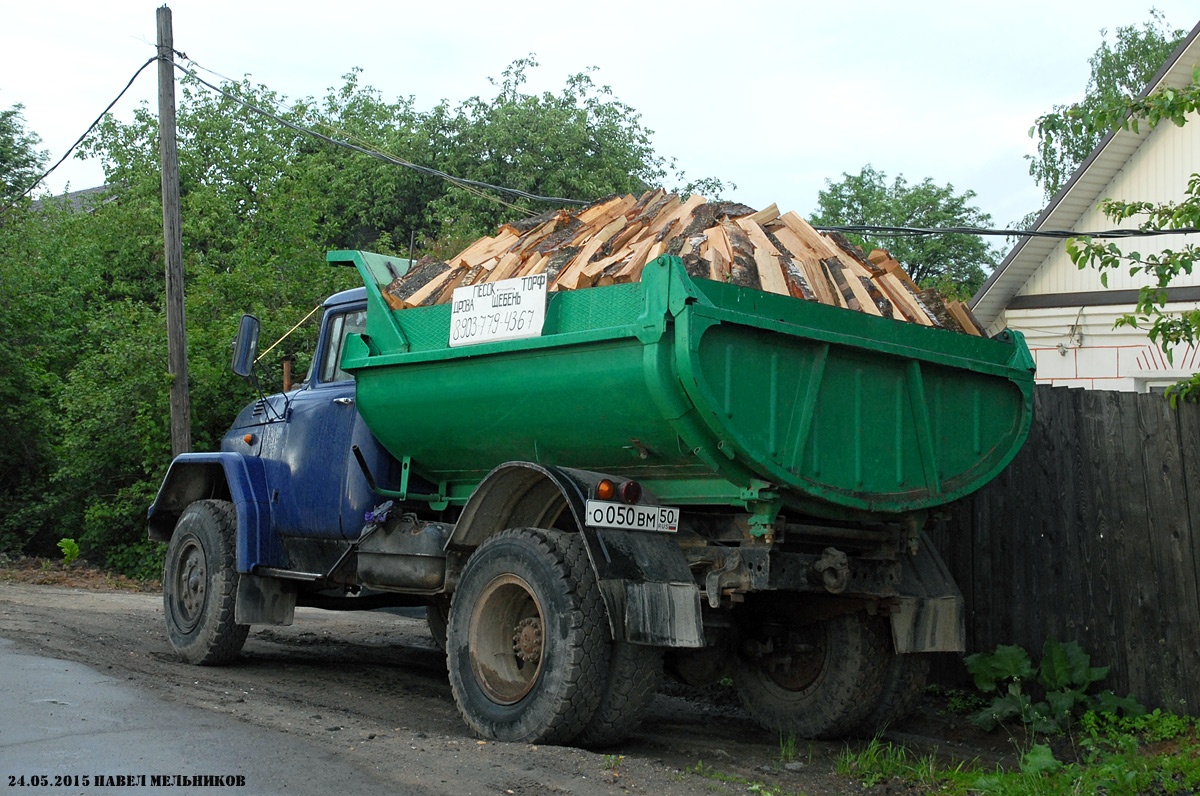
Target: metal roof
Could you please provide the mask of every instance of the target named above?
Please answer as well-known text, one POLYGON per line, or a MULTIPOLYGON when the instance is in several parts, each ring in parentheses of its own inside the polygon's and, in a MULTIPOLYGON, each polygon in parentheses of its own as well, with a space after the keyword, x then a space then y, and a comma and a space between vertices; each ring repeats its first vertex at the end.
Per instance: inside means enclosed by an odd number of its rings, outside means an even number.
MULTIPOLYGON (((1072 229, 1087 212, 1098 204, 1104 189, 1135 153, 1151 131, 1143 123, 1137 132, 1120 128, 1107 134, 1032 224, 1033 229, 1072 229)), ((1061 239, 1023 237, 1017 243, 969 302, 974 314, 983 326, 990 326, 1055 248, 1064 244, 1061 239)), ((1196 24, 1141 93, 1142 98, 1163 86, 1181 87, 1192 83, 1192 69, 1200 63, 1200 24, 1196 24)))

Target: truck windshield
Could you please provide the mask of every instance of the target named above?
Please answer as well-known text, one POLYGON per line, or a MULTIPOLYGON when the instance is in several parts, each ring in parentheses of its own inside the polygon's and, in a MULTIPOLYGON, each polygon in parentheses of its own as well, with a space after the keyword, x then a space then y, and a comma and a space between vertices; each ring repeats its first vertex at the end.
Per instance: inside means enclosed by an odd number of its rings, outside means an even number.
POLYGON ((366 310, 354 310, 338 314, 329 320, 327 339, 329 341, 325 349, 319 373, 321 383, 327 383, 349 380, 353 377, 339 367, 343 347, 348 334, 365 332, 366 310))

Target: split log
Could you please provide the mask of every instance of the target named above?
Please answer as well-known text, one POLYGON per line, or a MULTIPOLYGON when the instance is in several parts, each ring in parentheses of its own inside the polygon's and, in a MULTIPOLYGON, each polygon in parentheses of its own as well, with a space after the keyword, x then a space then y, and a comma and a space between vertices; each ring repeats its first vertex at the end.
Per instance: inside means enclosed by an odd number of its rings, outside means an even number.
POLYGON ((984 332, 978 321, 965 303, 961 301, 946 302, 947 310, 955 319, 966 333, 975 336, 983 336, 984 332))
POLYGON ((753 248, 753 256, 762 287, 766 291, 783 295, 792 295, 780 260, 782 256, 769 240, 758 223, 747 217, 736 221, 737 226, 746 234, 753 248))
POLYGON ((393 310, 419 304, 420 298, 414 299, 414 295, 430 282, 437 279, 451 270, 450 266, 427 255, 419 260, 406 275, 394 279, 382 291, 385 300, 393 310))
POLYGON ((763 289, 754 257, 754 246, 744 232, 734 222, 727 219, 722 219, 721 226, 733 250, 729 282, 738 286, 754 289, 763 289))
POLYGON ((931 319, 937 322, 941 327, 955 331, 964 331, 958 322, 949 311, 941 295, 935 289, 927 289, 919 292, 918 297, 925 309, 929 312, 931 319))

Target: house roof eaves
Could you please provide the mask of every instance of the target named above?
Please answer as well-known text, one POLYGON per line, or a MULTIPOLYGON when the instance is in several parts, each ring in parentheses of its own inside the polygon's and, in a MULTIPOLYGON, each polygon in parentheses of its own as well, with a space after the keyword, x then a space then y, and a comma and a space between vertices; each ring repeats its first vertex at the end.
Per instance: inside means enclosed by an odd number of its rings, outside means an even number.
MULTIPOLYGON (((1051 200, 1032 225, 1032 229, 1054 228, 1061 229, 1073 227, 1086 211, 1095 205, 1100 193, 1150 131, 1142 125, 1137 133, 1120 128, 1110 131, 1076 170, 1068 181, 1051 200)), ((990 325, 1057 244, 1057 239, 1024 237, 1018 241, 969 302, 972 311, 984 326, 990 325)), ((1145 97, 1158 88, 1175 71, 1177 83, 1185 70, 1177 69, 1184 55, 1200 35, 1200 22, 1189 33, 1150 81, 1140 96, 1145 97)), ((1191 67, 1186 68, 1186 78, 1179 85, 1185 85, 1191 81, 1191 67)))

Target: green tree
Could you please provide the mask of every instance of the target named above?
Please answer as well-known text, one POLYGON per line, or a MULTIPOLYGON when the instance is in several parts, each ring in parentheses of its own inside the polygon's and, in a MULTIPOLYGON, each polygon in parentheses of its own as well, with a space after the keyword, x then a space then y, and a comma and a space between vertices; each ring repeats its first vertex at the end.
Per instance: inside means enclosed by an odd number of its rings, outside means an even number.
POLYGON ((0 112, 0 252, 5 256, 0 263, 0 385, 0 487, 0 551, 22 547, 31 538, 28 507, 37 500, 51 469, 53 410, 56 394, 55 370, 59 363, 54 331, 55 307, 39 300, 44 284, 33 245, 43 228, 42 218, 28 212, 28 203, 13 203, 31 187, 47 160, 46 153, 37 149, 40 137, 25 128, 21 104, 0 112))
POLYGON ((1151 8, 1150 19, 1139 28, 1134 25, 1118 27, 1113 42, 1109 43, 1107 30, 1101 30, 1103 41, 1089 60, 1091 71, 1084 99, 1075 103, 1055 106, 1043 119, 1062 119, 1064 124, 1045 125, 1039 121, 1029 132, 1037 138, 1037 156, 1027 156, 1030 174, 1043 189, 1047 200, 1055 196, 1077 168, 1112 128, 1092 127, 1077 121, 1085 116, 1094 116, 1102 107, 1129 100, 1139 95, 1188 31, 1170 28, 1161 12, 1151 8))
POLYGON ((42 139, 27 128, 22 114, 23 106, 18 104, 0 112, 0 204, 7 205, 28 190, 48 159, 47 153, 36 148, 42 139))
MULTIPOLYGON (((868 225, 927 228, 944 227, 988 227, 992 218, 970 203, 977 195, 970 189, 959 195, 951 184, 939 187, 930 177, 911 186, 901 174, 889 183, 887 175, 867 164, 857 175, 845 174, 840 182, 826 181, 826 188, 818 193, 818 210, 810 220, 815 226, 868 225)), ((982 284, 988 271, 996 265, 996 254, 982 238, 972 234, 905 236, 847 235, 851 240, 865 250, 884 248, 903 264, 913 280, 925 288, 934 287, 950 298, 968 299, 982 284)))
MULTIPOLYGON (((1177 250, 1168 248, 1144 254, 1126 245, 1081 237, 1068 240, 1067 252, 1078 268, 1092 267, 1099 270, 1102 282, 1107 285, 1107 271, 1118 269, 1148 277, 1152 283, 1140 288, 1136 309, 1118 319, 1115 325, 1146 329, 1151 340, 1159 345, 1170 359, 1173 347, 1181 343, 1196 344, 1200 339, 1200 309, 1170 314, 1165 309, 1168 297, 1167 288, 1180 274, 1190 274, 1200 255, 1200 247, 1188 242, 1177 250)), ((1143 98, 1129 98, 1090 109, 1078 108, 1040 118, 1037 123, 1039 127, 1057 128, 1063 125, 1079 125, 1090 130, 1131 129, 1136 132, 1143 123, 1152 129, 1165 120, 1182 127, 1200 107, 1200 66, 1193 69, 1191 84, 1180 89, 1162 88, 1143 98)), ((1140 230, 1163 230, 1200 228, 1200 174, 1192 174, 1188 180, 1183 201, 1162 203, 1105 199, 1099 207, 1110 220, 1119 223, 1138 218, 1140 230)), ((1170 391, 1172 396, 1195 397, 1200 386, 1200 373, 1178 384, 1170 391)))
MULTIPOLYGON (((666 179, 668 162, 652 150, 651 132, 640 125, 640 114, 614 97, 609 86, 597 87, 587 72, 569 76, 561 93, 526 94, 523 90, 528 70, 538 65, 533 56, 514 61, 493 84, 499 91, 490 101, 474 96, 452 109, 444 102, 430 114, 426 131, 444 152, 444 170, 469 179, 518 189, 531 194, 589 201, 613 193, 640 193, 666 179)), ((547 209, 511 195, 503 196, 509 207, 473 192, 458 190, 444 193, 432 210, 443 234, 464 234, 470 239, 493 230, 502 220, 547 209)))

